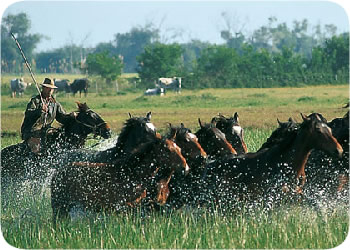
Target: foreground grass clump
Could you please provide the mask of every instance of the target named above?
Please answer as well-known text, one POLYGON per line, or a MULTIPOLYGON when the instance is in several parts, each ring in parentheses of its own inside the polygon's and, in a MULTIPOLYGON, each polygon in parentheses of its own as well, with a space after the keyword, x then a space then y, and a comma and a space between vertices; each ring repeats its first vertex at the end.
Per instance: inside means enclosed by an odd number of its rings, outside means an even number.
POLYGON ((20 191, 11 190, 11 194, 3 205, 1 219, 3 236, 9 244, 18 248, 187 248, 311 248, 332 248, 342 243, 347 236, 349 223, 347 208, 339 206, 331 210, 321 212, 309 207, 299 205, 289 206, 284 206, 266 211, 258 206, 248 212, 244 210, 228 214, 223 214, 202 209, 185 208, 181 210, 162 213, 152 212, 146 215, 138 210, 136 211, 113 215, 102 214, 79 217, 72 221, 60 221, 55 228, 51 221, 50 195, 46 187, 33 194, 31 188, 20 191))

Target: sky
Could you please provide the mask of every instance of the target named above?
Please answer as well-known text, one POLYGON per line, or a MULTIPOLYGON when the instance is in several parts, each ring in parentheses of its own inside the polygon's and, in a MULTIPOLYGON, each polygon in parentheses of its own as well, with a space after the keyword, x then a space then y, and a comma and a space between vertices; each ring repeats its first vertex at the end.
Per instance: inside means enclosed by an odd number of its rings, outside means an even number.
POLYGON ((144 26, 147 22, 151 22, 161 30, 161 42, 186 42, 192 39, 197 39, 214 43, 223 43, 220 33, 226 26, 220 13, 227 12, 233 30, 241 31, 248 36, 255 30, 264 25, 268 25, 268 17, 275 16, 279 23, 286 22, 291 29, 294 20, 301 21, 306 18, 312 26, 319 24, 335 24, 338 28, 338 33, 349 31, 349 24, 348 15, 350 8, 346 0, 324 1, 287 1, 283 0, 271 1, 165 1, 26 1, 2 0, 0 8, 3 17, 9 14, 17 14, 25 11, 31 21, 30 33, 41 33, 44 39, 38 44, 36 52, 46 51, 65 46, 72 43, 86 47, 93 47, 102 42, 109 42, 113 40, 116 33, 126 33, 136 26, 144 26), (171 39, 172 35, 176 35, 176 40, 171 39))

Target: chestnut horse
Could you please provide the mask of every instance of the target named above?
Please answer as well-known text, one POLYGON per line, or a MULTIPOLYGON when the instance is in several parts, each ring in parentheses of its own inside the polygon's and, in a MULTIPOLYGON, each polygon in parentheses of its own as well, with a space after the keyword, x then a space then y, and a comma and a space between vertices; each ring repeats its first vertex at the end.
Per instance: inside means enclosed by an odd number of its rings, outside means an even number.
POLYGON ((22 142, 5 148, 1 150, 1 173, 2 185, 9 180, 20 181, 29 174, 36 178, 40 178, 42 174, 46 173, 47 169, 51 167, 51 164, 59 154, 68 149, 81 148, 84 144, 89 134, 93 134, 95 137, 100 136, 106 139, 111 137, 111 130, 109 125, 95 112, 88 107, 86 103, 81 103, 77 102, 78 109, 76 117, 71 119, 71 121, 57 129, 53 128, 48 131, 46 139, 46 150, 39 156, 32 153, 25 142, 22 142))
POLYGON ((159 134, 154 133, 154 137, 148 137, 146 141, 140 144, 126 157, 114 159, 114 162, 108 163, 72 162, 69 165, 59 168, 53 176, 51 186, 51 202, 53 213, 53 219, 55 224, 57 218, 67 217, 72 209, 77 208, 90 211, 98 212, 102 211, 115 212, 128 206, 132 206, 140 203, 143 198, 148 197, 154 203, 165 204, 169 193, 166 189, 169 182, 173 174, 178 172, 182 173, 190 171, 184 158, 181 154, 180 149, 172 140, 159 138, 159 134))
POLYGON ((169 184, 169 193, 168 204, 172 207, 179 208, 184 204, 189 202, 191 196, 197 187, 196 183, 198 183, 200 179, 201 174, 204 170, 205 164, 207 159, 207 155, 199 143, 196 135, 192 133, 190 129, 186 128, 182 122, 180 127, 173 127, 170 123, 170 131, 167 137, 168 139, 172 139, 181 149, 181 153, 185 158, 190 168, 189 174, 185 176, 183 175, 174 175, 169 184))
POLYGON ((248 152, 246 144, 244 140, 244 131, 242 127, 240 126, 239 121, 239 117, 237 112, 236 111, 232 117, 226 117, 221 114, 213 118, 212 117, 212 122, 216 122, 216 127, 220 130, 225 134, 227 140, 237 152, 238 155, 243 154, 248 152))
POLYGON ((326 195, 327 194, 334 196, 337 191, 348 190, 344 187, 348 184, 349 176, 349 111, 341 118, 336 118, 327 124, 332 130, 333 135, 344 149, 343 157, 339 159, 335 157, 331 157, 325 154, 321 151, 314 150, 311 154, 307 165, 307 169, 308 181, 310 178, 309 184, 307 188, 311 191, 319 190, 326 191, 326 195))
POLYGON ((207 166, 207 170, 203 178, 206 185, 203 191, 213 199, 213 198, 222 202, 234 202, 238 200, 247 199, 271 192, 271 190, 279 190, 286 185, 291 185, 298 184, 299 178, 302 178, 300 185, 304 184, 306 178, 305 173, 305 165, 312 149, 319 149, 331 154, 341 156, 343 152, 342 147, 333 136, 330 129, 327 125, 325 120, 320 114, 314 113, 307 117, 302 114, 303 122, 298 129, 293 129, 285 133, 285 137, 272 147, 260 151, 255 154, 249 154, 234 158, 224 159, 217 160, 207 166))
POLYGON ((195 134, 197 137, 199 143, 207 154, 210 159, 214 159, 225 156, 230 155, 237 155, 237 153, 230 143, 228 142, 224 133, 219 130, 216 126, 215 120, 208 124, 202 124, 200 119, 198 119, 199 124, 200 128, 195 134))

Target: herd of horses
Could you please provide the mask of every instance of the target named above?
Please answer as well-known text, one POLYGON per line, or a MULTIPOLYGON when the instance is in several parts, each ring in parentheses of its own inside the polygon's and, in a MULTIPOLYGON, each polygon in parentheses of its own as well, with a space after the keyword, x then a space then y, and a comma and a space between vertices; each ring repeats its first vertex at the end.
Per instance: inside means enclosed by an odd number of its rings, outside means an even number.
POLYGON ((1 173, 2 189, 6 189, 6 183, 22 181, 26 178, 40 178, 47 169, 54 169, 51 181, 51 201, 54 220, 69 217, 74 210, 116 212, 132 207, 158 208, 164 206, 177 209, 186 205, 198 207, 229 206, 238 202, 253 200, 276 191, 279 195, 290 194, 299 197, 305 192, 317 186, 334 194, 347 190, 349 171, 349 111, 341 118, 337 118, 328 123, 320 113, 313 113, 307 116, 301 114, 302 122, 298 123, 290 119, 286 122, 278 122, 278 127, 256 153, 248 152, 244 137, 244 130, 240 125, 237 113, 230 117, 220 115, 213 117, 210 123, 204 123, 198 118, 199 129, 194 133, 182 123, 178 126, 169 125, 169 133, 162 136, 151 121, 151 111, 143 117, 134 117, 130 114, 114 146, 101 151, 84 148, 86 139, 89 134, 106 138, 111 138, 111 127, 96 113, 85 104, 78 103, 78 115, 73 122, 51 132, 48 136, 47 150, 39 156, 30 152, 25 143, 21 143, 4 148, 1 152, 1 173))

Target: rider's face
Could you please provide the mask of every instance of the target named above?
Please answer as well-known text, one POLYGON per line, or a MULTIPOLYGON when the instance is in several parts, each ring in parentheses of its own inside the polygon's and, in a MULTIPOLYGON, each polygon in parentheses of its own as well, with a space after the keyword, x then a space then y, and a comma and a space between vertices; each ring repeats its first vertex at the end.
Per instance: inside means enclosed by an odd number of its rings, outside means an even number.
POLYGON ((43 87, 42 92, 44 98, 49 97, 53 94, 54 90, 53 88, 43 87))

